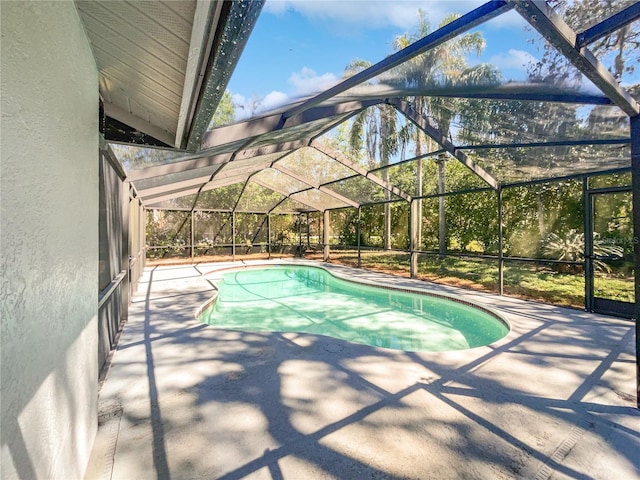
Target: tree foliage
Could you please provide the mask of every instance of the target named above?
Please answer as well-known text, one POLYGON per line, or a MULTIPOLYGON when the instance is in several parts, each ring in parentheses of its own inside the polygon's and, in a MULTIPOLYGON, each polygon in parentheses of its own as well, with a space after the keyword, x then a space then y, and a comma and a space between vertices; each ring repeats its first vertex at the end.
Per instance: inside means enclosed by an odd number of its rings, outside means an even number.
MULTIPOLYGON (((482 145, 596 138, 618 138, 628 133, 628 117, 615 114, 616 107, 530 101, 447 98, 418 96, 407 98, 419 115, 426 116, 447 137, 458 145, 482 145)), ((410 195, 423 196, 487 187, 481 179, 454 158, 442 162, 445 181, 441 184, 436 157, 394 165, 410 151, 418 156, 439 150, 439 146, 387 104, 365 109, 321 140, 355 163, 410 195)), ((503 253, 507 256, 581 261, 584 250, 584 202, 580 180, 563 180, 503 189, 503 253)), ((385 202, 377 205, 363 205, 359 222, 356 208, 343 208, 330 211, 334 244, 381 248, 409 248, 409 203, 392 201, 392 194, 362 177, 348 178, 354 171, 311 148, 303 148, 277 162, 307 180, 309 184, 320 185, 358 203, 385 202)), ((248 246, 266 242, 266 213, 295 190, 295 181, 272 186, 277 192, 253 183, 240 182, 217 189, 173 201, 174 208, 221 210, 225 212, 198 212, 195 221, 195 242, 199 245, 235 243, 248 246), (236 209, 234 234, 231 210, 236 209)), ((441 247, 439 229, 441 216, 446 217, 446 251, 498 254, 498 192, 480 191, 446 196, 446 203, 434 196, 421 201, 421 240, 418 249, 434 251, 441 247)), ((498 68, 489 64, 469 65, 469 57, 481 53, 486 45, 479 31, 461 35, 415 57, 373 81, 417 90, 438 87, 464 87, 501 84, 504 80, 498 68)), ((566 145, 535 148, 522 147, 467 150, 469 157, 503 182, 536 179, 573 173, 578 166, 583 171, 595 171, 607 162, 625 157, 626 150, 614 159, 598 146, 566 145)), ((640 60, 640 31, 631 24, 608 35, 588 46, 621 83, 632 76, 640 60)), ((633 2, 626 0, 619 2, 595 0, 549 0, 575 31, 581 31, 633 2)), ((579 89, 582 76, 563 56, 545 43, 540 61, 528 67, 529 81, 579 89)), ((180 249, 188 239, 189 229, 183 212, 166 213, 147 229, 149 242, 180 249)), ((271 215, 272 240, 283 245, 297 243, 302 220, 298 215, 271 215)), ((418 29, 395 37, 392 49, 399 50, 432 32, 425 12, 418 11, 418 29)), ((130 150, 121 154, 129 164, 138 167, 170 161, 166 153, 130 150)), ((209 127, 228 124, 236 117, 230 92, 225 92, 209 127)), ((620 224, 599 226, 603 241, 626 242, 628 226, 620 224)), ((612 199, 608 216, 618 219, 630 218, 629 206, 622 200, 612 199)), ((286 202, 309 201, 310 208, 327 208, 321 198, 340 202, 318 193, 317 198, 294 194, 286 202)), ((354 75, 372 64, 357 58, 345 66, 344 77, 354 75)), ((602 177, 600 186, 628 184, 629 178, 614 174, 602 177)), ((459 17, 451 14, 438 27, 459 17)), ((631 94, 640 93, 640 88, 631 86, 631 94)), ((313 225, 320 224, 320 215, 316 215, 313 225)), ((314 234, 320 242, 320 226, 314 234)))
MULTIPOLYGON (((619 81, 632 74, 640 63, 640 30, 632 23, 610 33, 592 43, 588 47, 610 70, 614 77, 619 81)), ((559 13, 574 31, 579 32, 633 4, 635 0, 548 0, 549 4, 559 13)), ((549 44, 543 43, 543 55, 539 62, 531 66, 529 74, 531 78, 540 81, 548 81, 557 84, 573 86, 580 86, 581 76, 565 57, 549 44)))
POLYGON ((225 90, 216 109, 209 125, 209 129, 219 126, 226 125, 232 123, 235 119, 236 112, 231 93, 229 90, 225 90))

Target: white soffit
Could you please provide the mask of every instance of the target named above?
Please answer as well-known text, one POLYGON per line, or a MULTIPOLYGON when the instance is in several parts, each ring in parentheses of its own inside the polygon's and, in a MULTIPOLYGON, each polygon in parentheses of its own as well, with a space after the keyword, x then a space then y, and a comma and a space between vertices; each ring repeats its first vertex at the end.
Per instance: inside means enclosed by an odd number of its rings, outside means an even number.
POLYGON ((198 2, 194 0, 166 1, 161 0, 128 2, 116 0, 112 1, 77 0, 76 4, 90 41, 99 73, 100 90, 106 114, 169 145, 176 145, 176 136, 181 136, 194 96, 193 90, 199 86, 196 78, 202 67, 202 57, 207 53, 210 31, 215 31, 220 2, 198 2), (197 21, 194 27, 194 17, 197 21))

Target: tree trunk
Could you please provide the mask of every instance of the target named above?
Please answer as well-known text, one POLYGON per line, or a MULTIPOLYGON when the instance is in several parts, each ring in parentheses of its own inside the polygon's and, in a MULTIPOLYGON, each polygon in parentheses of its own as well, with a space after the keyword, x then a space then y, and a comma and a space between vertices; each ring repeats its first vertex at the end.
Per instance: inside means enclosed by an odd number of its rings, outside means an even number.
MULTIPOLYGON (((420 250, 422 249, 422 200, 419 199, 416 206, 417 210, 417 215, 418 221, 416 225, 416 248, 420 250)), ((416 171, 417 180, 416 187, 416 197, 421 197, 423 194, 423 159, 421 158, 417 160, 416 171)), ((416 130, 416 148, 415 155, 418 156, 422 155, 422 146, 420 132, 416 130)))
POLYGON ((445 191, 445 163, 446 159, 440 158, 437 163, 438 165, 438 184, 439 204, 439 253, 441 257, 445 257, 447 248, 446 241, 446 229, 445 206, 445 198, 443 195, 445 191))
POLYGON ((544 238, 546 234, 546 231, 544 219, 544 204, 541 195, 538 194, 536 198, 537 202, 537 209, 538 223, 540 235, 541 238, 544 238))
MULTIPOLYGON (((387 117, 388 111, 381 111, 380 132, 380 157, 382 166, 387 166, 389 163, 389 158, 388 151, 385 144, 388 142, 389 130, 389 121, 387 117)), ((384 250, 391 250, 391 210, 389 202, 392 193, 385 189, 385 200, 388 202, 384 204, 384 250)), ((389 174, 388 169, 382 170, 382 177, 387 184, 389 183, 389 174)))
MULTIPOLYGON (((384 205, 384 250, 391 250, 391 212, 390 203, 388 203, 388 200, 390 200, 390 192, 387 190, 385 190, 385 198, 387 201, 384 205)), ((388 170, 384 170, 382 177, 385 182, 389 183, 389 174, 388 170)))

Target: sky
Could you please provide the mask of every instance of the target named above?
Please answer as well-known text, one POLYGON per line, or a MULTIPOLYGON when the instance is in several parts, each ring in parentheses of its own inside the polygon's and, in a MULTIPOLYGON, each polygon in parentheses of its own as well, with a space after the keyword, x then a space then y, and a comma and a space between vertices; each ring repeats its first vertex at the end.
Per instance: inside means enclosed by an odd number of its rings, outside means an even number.
MULTIPOLYGON (((425 0, 397 1, 339 0, 267 0, 228 86, 236 105, 237 119, 242 118, 287 104, 298 98, 322 91, 339 82, 347 64, 355 59, 376 63, 393 52, 393 41, 396 36, 415 31, 418 23, 418 8, 426 12, 433 31, 448 13, 466 13, 485 2, 470 0, 451 0, 447 1, 425 0)), ((539 46, 528 41, 536 34, 514 10, 487 22, 473 31, 480 30, 486 41, 486 47, 481 57, 471 56, 466 61, 471 65, 488 61, 498 66, 507 80, 525 80, 526 65, 540 57, 539 46)))

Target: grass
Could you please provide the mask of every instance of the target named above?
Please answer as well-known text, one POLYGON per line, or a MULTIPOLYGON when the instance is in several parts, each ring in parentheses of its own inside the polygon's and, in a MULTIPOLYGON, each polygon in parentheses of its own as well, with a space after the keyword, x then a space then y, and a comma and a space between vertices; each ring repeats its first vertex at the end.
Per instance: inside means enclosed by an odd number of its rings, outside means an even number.
MULTIPOLYGON (((504 272, 504 294, 511 296, 580 309, 584 309, 584 276, 582 272, 574 273, 557 272, 548 266, 526 262, 506 262, 504 272)), ((431 282, 496 293, 498 292, 498 267, 495 259, 448 257, 441 259, 434 255, 420 255, 417 278, 431 282)), ((410 278, 410 257, 408 253, 388 251, 361 251, 361 267, 372 270, 410 278)), ((596 294, 601 297, 630 302, 633 298, 633 278, 622 278, 611 275, 599 274, 595 281, 596 294)), ((147 260, 147 265, 174 263, 186 263, 214 261, 231 261, 233 257, 229 254, 191 258, 147 260)), ((358 263, 357 250, 331 250, 331 262, 356 267, 358 263)), ((268 258, 267 254, 254 253, 247 255, 237 254, 235 260, 260 259, 268 258)), ((304 257, 322 261, 322 252, 307 252, 304 257)), ((286 258, 292 255, 274 253, 270 258, 286 258)))
POLYGON ((168 265, 184 265, 201 263, 228 262, 244 260, 263 260, 281 258, 294 258, 294 254, 272 253, 269 257, 269 253, 249 253, 251 254, 238 253, 234 258, 231 254, 213 255, 199 255, 192 258, 189 256, 158 258, 147 258, 145 262, 145 266, 168 265))
POLYGON ((622 278, 611 275, 599 274, 594 281, 594 288, 597 296, 628 302, 634 302, 634 280, 632 276, 626 278, 622 278))
MULTIPOLYGON (((506 262, 504 272, 504 294, 511 296, 580 309, 584 308, 584 297, 585 285, 582 271, 575 273, 557 272, 549 266, 525 262, 506 262)), ((432 282, 497 293, 498 289, 498 269, 496 259, 448 257, 441 259, 434 255, 422 255, 419 260, 418 278, 432 282)), ((409 255, 407 253, 378 251, 372 252, 362 251, 361 256, 361 267, 369 269, 409 277, 410 273, 409 255)), ((596 292, 599 296, 622 301, 630 301, 633 297, 633 279, 625 279, 612 276, 599 276, 596 282, 596 292)), ((353 266, 357 266, 357 250, 334 250, 331 254, 331 262, 353 266)))
POLYGON ((504 293, 510 295, 568 307, 584 308, 584 294, 585 290, 584 277, 583 273, 577 274, 559 273, 547 268, 531 265, 505 267, 504 278, 504 293))

